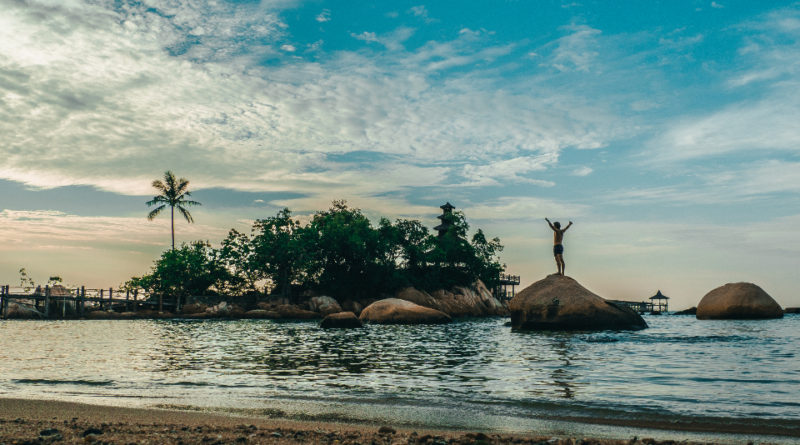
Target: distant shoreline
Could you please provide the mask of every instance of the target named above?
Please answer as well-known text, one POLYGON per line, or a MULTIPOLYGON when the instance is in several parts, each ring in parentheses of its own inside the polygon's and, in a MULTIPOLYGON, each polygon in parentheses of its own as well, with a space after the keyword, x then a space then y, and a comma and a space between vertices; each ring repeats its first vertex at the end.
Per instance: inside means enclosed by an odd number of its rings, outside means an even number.
POLYGON ((744 444, 754 440, 772 443, 800 443, 800 425, 787 425, 782 429, 745 421, 734 421, 724 426, 717 422, 674 423, 668 419, 656 422, 627 419, 593 419, 571 418, 549 419, 555 423, 555 430, 512 433, 463 429, 441 429, 376 423, 367 421, 296 420, 218 411, 183 409, 139 408, 97 405, 64 401, 0 398, 0 438, 7 440, 32 440, 46 432, 55 430, 63 439, 63 443, 83 443, 87 432, 95 431, 98 440, 126 443, 145 439, 159 443, 194 443, 209 442, 209 437, 220 443, 278 443, 331 442, 335 440, 345 443, 346 439, 368 443, 372 440, 391 438, 391 444, 399 439, 404 443, 426 435, 453 443, 472 443, 485 437, 484 443, 533 443, 547 441, 555 445, 574 444, 574 439, 588 439, 597 444, 619 445, 635 443, 658 444, 679 440, 685 443, 705 443, 744 444), (632 437, 646 440, 633 443, 632 437), (395 433, 386 433, 388 427, 395 433))

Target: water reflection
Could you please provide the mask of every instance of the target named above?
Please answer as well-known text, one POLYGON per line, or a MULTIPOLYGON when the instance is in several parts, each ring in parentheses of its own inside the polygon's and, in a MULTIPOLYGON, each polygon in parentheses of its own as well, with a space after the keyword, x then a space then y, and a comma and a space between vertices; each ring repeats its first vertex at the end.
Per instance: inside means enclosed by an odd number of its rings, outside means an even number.
POLYGON ((650 409, 690 414, 800 417, 792 388, 800 384, 800 363, 794 346, 800 339, 800 317, 768 322, 705 323, 681 317, 650 318, 651 329, 637 332, 565 333, 514 333, 500 320, 470 321, 438 326, 370 326, 356 330, 322 330, 313 322, 290 323, 265 320, 219 321, 120 321, 0 322, 0 394, 24 397, 45 394, 63 398, 112 396, 213 405, 257 405, 278 397, 296 400, 355 400, 361 403, 421 404, 432 407, 471 404, 505 410, 525 410, 548 402, 572 409, 616 407, 622 411, 650 409))

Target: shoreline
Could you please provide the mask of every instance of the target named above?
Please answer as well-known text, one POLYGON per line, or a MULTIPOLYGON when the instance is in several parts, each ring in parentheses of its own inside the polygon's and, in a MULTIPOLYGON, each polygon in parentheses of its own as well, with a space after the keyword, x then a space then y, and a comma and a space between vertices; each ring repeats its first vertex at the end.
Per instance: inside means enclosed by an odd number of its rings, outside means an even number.
POLYGON ((454 444, 469 443, 547 443, 551 445, 573 445, 577 443, 611 445, 691 443, 745 444, 754 442, 767 443, 800 443, 800 426, 786 429, 780 432, 765 426, 732 423, 723 428, 717 423, 676 424, 667 420, 645 424, 640 421, 623 419, 541 418, 542 422, 552 422, 551 427, 540 430, 508 432, 483 429, 457 428, 432 428, 353 420, 298 420, 237 413, 229 411, 187 407, 183 409, 122 407, 53 400, 29 400, 0 397, 0 438, 7 443, 50 443, 58 436, 59 443, 82 443, 98 441, 109 443, 265 443, 276 444, 299 443, 404 443, 454 444))

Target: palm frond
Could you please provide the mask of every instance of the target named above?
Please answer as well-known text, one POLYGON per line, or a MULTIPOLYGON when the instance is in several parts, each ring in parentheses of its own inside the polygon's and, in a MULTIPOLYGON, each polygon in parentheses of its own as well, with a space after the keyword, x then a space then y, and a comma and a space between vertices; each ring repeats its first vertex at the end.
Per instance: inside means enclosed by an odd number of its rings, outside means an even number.
POLYGON ((152 187, 153 187, 162 192, 165 192, 166 190, 166 185, 160 180, 154 180, 152 183, 152 187))
POLYGON ((166 205, 162 205, 158 207, 149 212, 148 217, 147 215, 148 220, 153 220, 161 211, 165 209, 166 205))
POLYGON ((187 188, 189 183, 188 179, 182 178, 181 178, 177 181, 179 182, 177 186, 176 187, 176 194, 188 194, 187 188))
POLYGON ((202 205, 201 203, 196 201, 190 200, 183 200, 179 203, 182 205, 191 206, 198 206, 202 205))
POLYGON ((159 195, 160 196, 154 196, 152 200, 146 202, 146 205, 151 206, 161 203, 168 203, 168 199, 167 201, 163 196, 159 195))
POLYGON ((191 215, 186 209, 181 206, 177 206, 177 208, 186 220, 187 222, 192 223, 193 223, 193 219, 191 215))

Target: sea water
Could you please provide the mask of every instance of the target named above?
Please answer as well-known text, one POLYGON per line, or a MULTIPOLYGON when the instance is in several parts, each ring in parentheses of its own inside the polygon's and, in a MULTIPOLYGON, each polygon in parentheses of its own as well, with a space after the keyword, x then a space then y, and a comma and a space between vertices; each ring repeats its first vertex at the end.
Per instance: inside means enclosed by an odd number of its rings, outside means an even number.
POLYGON ((48 399, 139 407, 175 407, 299 419, 354 420, 444 428, 475 428, 512 432, 547 429, 547 421, 576 420, 638 421, 640 425, 666 420, 677 426, 708 423, 723 431, 726 425, 755 425, 790 437, 800 431, 800 315, 790 315, 778 320, 698 321, 692 316, 645 316, 650 328, 640 331, 513 333, 505 318, 465 320, 446 325, 400 326, 369 325, 359 330, 322 330, 316 322, 286 322, 266 320, 0 321, 0 397, 48 399))

